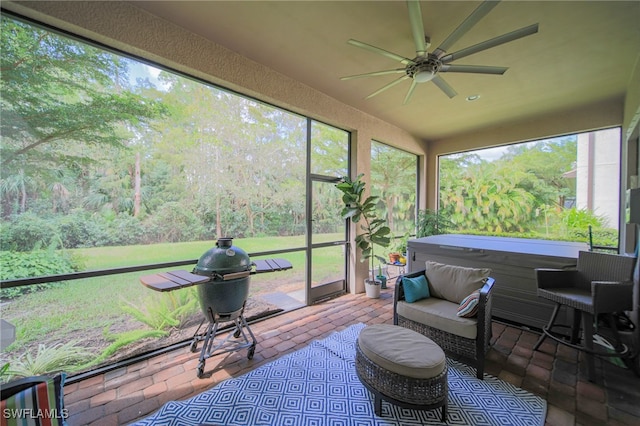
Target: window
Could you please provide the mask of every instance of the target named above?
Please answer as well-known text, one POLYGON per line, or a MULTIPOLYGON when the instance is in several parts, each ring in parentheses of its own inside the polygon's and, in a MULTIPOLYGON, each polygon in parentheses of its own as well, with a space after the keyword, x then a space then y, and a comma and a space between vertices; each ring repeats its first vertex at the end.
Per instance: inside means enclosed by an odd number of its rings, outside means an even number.
POLYGON ((619 128, 598 131, 448 155, 439 157, 439 210, 457 226, 457 232, 585 242, 591 242, 593 246, 617 249, 618 243, 621 144, 619 128))
MULTIPOLYGON (((277 250, 294 263, 294 270, 262 275, 252 281, 246 315, 249 319, 280 310, 264 294, 276 292, 293 293, 305 288, 306 199, 308 119, 212 85, 159 68, 3 15, 2 28, 1 200, 2 206, 0 237, 2 281, 175 262, 190 266, 221 237, 235 237, 234 244, 258 258, 277 250)), ((39 343, 63 353, 74 353, 71 365, 60 367, 72 374, 190 338, 202 317, 193 287, 167 293, 156 293, 142 286, 139 277, 166 269, 54 281, 2 287, 3 318, 17 326, 17 339, 1 356, 14 367, 26 352, 36 356, 39 343)), ((332 153, 314 152, 311 163, 316 173, 335 175, 347 173, 349 133, 314 121, 314 149, 333 149, 332 153)), ((325 232, 339 232, 329 218, 324 216, 325 232)), ((325 265, 324 252, 317 253, 317 264, 325 265)))
POLYGON ((371 194, 380 197, 380 217, 385 217, 394 237, 402 237, 415 234, 417 193, 417 177, 418 169, 417 156, 372 140, 371 149, 371 194))

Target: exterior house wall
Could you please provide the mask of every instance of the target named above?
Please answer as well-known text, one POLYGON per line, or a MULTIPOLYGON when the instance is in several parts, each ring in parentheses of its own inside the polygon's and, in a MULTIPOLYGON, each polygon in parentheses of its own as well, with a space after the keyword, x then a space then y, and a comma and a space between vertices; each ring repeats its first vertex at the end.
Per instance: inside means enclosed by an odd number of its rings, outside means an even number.
POLYGON ((619 201, 620 169, 620 132, 607 130, 584 134, 580 134, 577 141, 576 188, 576 208, 589 210, 606 221, 605 227, 617 228, 619 221, 619 201))

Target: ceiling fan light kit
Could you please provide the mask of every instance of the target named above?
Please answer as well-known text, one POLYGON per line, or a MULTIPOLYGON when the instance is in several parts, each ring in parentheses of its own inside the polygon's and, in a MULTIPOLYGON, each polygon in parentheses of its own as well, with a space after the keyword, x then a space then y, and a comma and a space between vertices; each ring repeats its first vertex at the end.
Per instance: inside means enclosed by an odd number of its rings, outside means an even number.
POLYGON ((404 68, 371 72, 343 77, 342 80, 393 74, 405 74, 364 98, 368 99, 406 80, 411 79, 412 83, 404 99, 404 104, 408 103, 417 84, 431 81, 446 94, 450 99, 458 94, 439 74, 449 72, 500 75, 504 74, 508 68, 504 67, 476 65, 459 65, 450 63, 458 59, 516 40, 538 32, 538 24, 534 24, 482 42, 447 55, 447 50, 453 45, 495 7, 499 1, 488 0, 481 3, 431 54, 426 50, 430 47, 429 38, 425 36, 419 0, 407 0, 409 18, 417 57, 410 59, 402 56, 351 38, 348 43, 354 46, 376 53, 403 64, 404 68))

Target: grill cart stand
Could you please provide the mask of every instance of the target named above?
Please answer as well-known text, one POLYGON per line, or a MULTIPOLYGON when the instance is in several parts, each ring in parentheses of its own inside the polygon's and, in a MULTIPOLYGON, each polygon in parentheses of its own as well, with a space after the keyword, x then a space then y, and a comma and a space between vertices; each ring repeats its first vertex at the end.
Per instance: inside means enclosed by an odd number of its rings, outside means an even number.
POLYGON ((244 308, 244 304, 242 309, 239 313, 235 313, 231 315, 222 315, 213 312, 211 308, 208 309, 208 315, 209 323, 206 330, 203 334, 198 334, 199 331, 206 319, 204 319, 194 334, 190 348, 191 352, 196 352, 199 341, 204 341, 201 351, 197 368, 197 374, 198 378, 202 378, 204 374, 204 370, 206 359, 216 355, 241 350, 245 348, 249 348, 247 358, 252 359, 254 355, 257 342, 243 314, 244 308), (219 341, 214 344, 220 323, 228 322, 232 321, 235 327, 233 333, 229 333, 224 339, 218 339, 219 341))

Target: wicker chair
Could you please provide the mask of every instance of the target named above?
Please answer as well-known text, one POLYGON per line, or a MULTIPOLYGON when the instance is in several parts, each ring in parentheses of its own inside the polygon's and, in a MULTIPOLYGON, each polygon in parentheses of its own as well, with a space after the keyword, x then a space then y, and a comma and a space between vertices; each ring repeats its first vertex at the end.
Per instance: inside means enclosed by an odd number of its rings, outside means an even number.
POLYGON ((492 291, 494 286, 494 279, 489 277, 480 291, 477 317, 468 320, 475 321, 477 328, 476 339, 460 336, 448 331, 444 331, 434 326, 404 317, 398 310, 400 304, 406 303, 403 286, 403 278, 415 278, 426 273, 422 270, 399 277, 396 283, 394 298, 394 324, 413 330, 429 338, 439 345, 447 354, 476 368, 478 378, 483 380, 485 356, 490 347, 491 331, 492 291))
POLYGON ((629 355, 628 348, 621 343, 613 313, 632 310, 633 274, 636 258, 620 255, 582 251, 579 256, 576 270, 536 269, 537 289, 537 296, 555 302, 555 308, 547 325, 543 327, 543 333, 534 347, 534 351, 538 349, 546 337, 586 353, 589 381, 595 381, 595 368, 594 355, 605 356, 622 356, 629 355), (615 353, 609 353, 593 350, 594 321, 598 316, 609 323, 615 342, 615 353), (573 309, 573 322, 571 326, 555 323, 562 305, 573 309), (564 336, 553 328, 571 327, 571 336, 564 336), (583 327, 583 344, 578 344, 581 320, 583 327))

